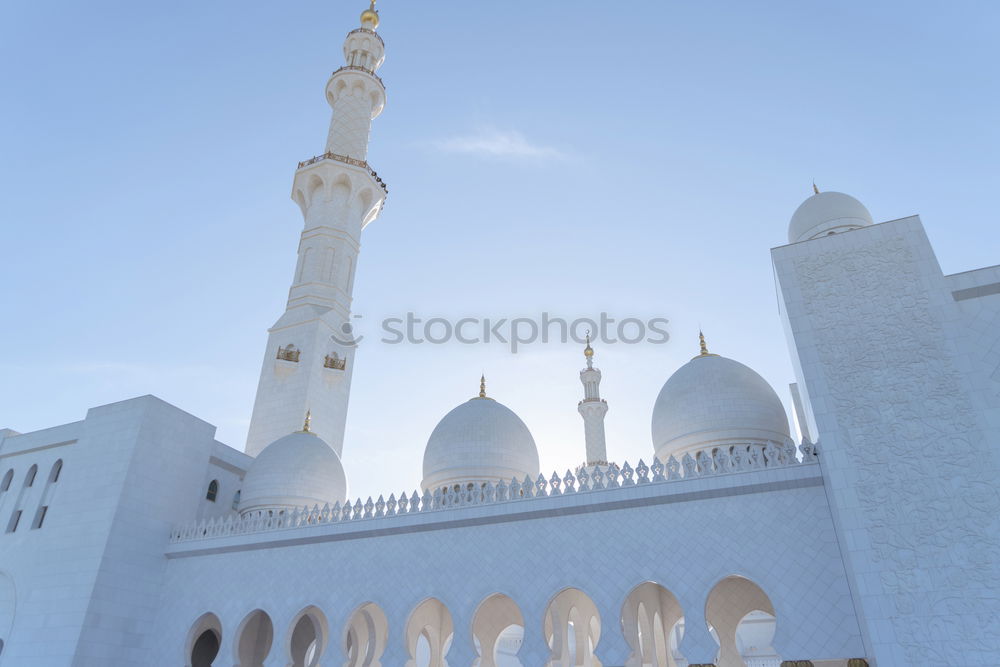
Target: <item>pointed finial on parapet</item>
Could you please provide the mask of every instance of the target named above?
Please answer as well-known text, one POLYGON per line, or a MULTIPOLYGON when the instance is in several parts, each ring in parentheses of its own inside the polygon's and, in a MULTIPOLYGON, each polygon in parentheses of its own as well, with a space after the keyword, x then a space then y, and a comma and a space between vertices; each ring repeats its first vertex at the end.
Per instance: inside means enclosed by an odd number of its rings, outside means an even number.
POLYGON ((306 415, 305 415, 303 427, 302 431, 306 433, 310 433, 311 415, 311 410, 307 409, 306 415))
POLYGON ((814 194, 819 194, 820 192, 815 182, 815 180, 812 185, 814 192, 814 194))

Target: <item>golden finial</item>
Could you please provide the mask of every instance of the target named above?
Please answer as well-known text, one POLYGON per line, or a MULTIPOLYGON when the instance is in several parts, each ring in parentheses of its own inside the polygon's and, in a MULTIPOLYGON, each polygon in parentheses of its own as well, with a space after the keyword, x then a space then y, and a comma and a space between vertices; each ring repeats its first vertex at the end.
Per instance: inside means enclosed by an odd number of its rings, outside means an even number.
POLYGON ((487 398, 486 393, 485 378, 484 373, 481 377, 480 384, 479 398, 487 398))
POLYGON ((812 185, 813 186, 814 194, 819 194, 820 192, 815 182, 815 180, 812 185))
POLYGON ((710 354, 707 348, 706 342, 703 333, 699 330, 700 352, 700 356, 709 356, 710 354))
POLYGON ((311 415, 311 411, 307 409, 307 412, 305 416, 304 423, 302 431, 306 433, 310 432, 311 415))
POLYGON ((590 334, 589 329, 586 335, 586 346, 584 352, 585 357, 590 358, 594 356, 594 351, 590 344, 591 340, 590 339, 590 334))
POLYGON ((375 9, 375 0, 371 0, 370 8, 361 13, 361 23, 363 28, 366 22, 371 22, 372 26, 372 29, 376 29, 379 24, 379 17, 377 12, 375 9))

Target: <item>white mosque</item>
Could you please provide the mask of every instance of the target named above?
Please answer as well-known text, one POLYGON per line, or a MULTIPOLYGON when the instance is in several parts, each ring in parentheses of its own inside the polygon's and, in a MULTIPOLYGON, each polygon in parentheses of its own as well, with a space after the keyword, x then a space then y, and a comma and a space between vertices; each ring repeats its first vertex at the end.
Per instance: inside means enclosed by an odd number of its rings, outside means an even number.
POLYGON ((324 153, 298 164, 291 192, 305 219, 287 307, 269 332, 245 453, 215 440, 215 427, 150 395, 92 408, 82 420, 28 433, 0 430, 0 661, 3 667, 209 666, 274 667, 548 666, 895 667, 1000 666, 1000 266, 943 276, 918 216, 876 224, 863 204, 845 194, 818 191, 793 212, 787 245, 771 250, 795 376, 791 386, 800 437, 793 438, 780 397, 757 372, 702 345, 665 381, 651 416, 652 446, 644 460, 610 462, 605 441, 601 374, 589 343, 581 373, 585 455, 556 472, 539 470, 538 448, 526 423, 482 388, 444 416, 427 439, 419 489, 386 489, 377 499, 350 499, 341 458, 355 350, 332 337, 348 321, 361 232, 380 215, 387 188, 366 161, 370 126, 385 104, 379 17, 371 6, 343 43, 346 61, 325 85, 332 116, 324 153))

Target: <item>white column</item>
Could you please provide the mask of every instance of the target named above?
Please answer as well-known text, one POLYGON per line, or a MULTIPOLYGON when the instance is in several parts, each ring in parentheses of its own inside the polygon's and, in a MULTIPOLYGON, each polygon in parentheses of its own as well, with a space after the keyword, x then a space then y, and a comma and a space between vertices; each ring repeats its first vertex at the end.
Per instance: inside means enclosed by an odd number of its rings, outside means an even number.
POLYGON ((584 354, 586 358, 587 367, 580 372, 580 379, 584 389, 584 398, 578 405, 578 410, 584 420, 586 453, 586 465, 607 464, 607 452, 604 419, 608 409, 607 402, 600 397, 599 387, 601 380, 601 371, 593 366, 593 350, 588 336, 584 354))

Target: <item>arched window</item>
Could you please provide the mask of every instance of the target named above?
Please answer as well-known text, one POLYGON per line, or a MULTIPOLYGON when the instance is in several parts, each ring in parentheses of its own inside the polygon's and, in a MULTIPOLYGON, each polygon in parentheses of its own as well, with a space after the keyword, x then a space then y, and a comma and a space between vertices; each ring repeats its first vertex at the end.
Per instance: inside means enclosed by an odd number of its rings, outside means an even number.
POLYGON ((0 483, 0 493, 8 491, 13 478, 14 473, 14 469, 9 469, 5 475, 3 479, 2 483, 0 483))
POLYGON ((222 638, 222 624, 214 613, 206 613, 196 621, 189 632, 186 648, 187 659, 187 667, 211 667, 219 652, 222 638))
POLYGON ((262 667, 271 649, 274 634, 272 621, 266 613, 258 609, 246 617, 237 630, 237 649, 238 665, 245 666, 262 667))
POLYGON ((775 611, 767 594, 753 581, 737 575, 733 575, 723 579, 712 589, 706 602, 705 617, 710 631, 720 646, 717 664, 735 664, 739 662, 750 663, 751 659, 775 665, 782 660, 771 644, 775 630, 775 611))
POLYGON ((388 622, 385 614, 378 605, 368 602, 358 608, 350 618, 344 642, 344 650, 348 657, 348 661, 345 667, 362 667, 366 665, 379 664, 386 647, 388 638, 388 622))
POLYGON ((208 486, 207 494, 206 495, 206 499, 212 502, 215 502, 217 497, 219 488, 219 484, 217 480, 212 480, 208 486))
POLYGON ((411 663, 431 667, 442 667, 447 664, 446 654, 452 642, 454 629, 452 617, 446 606, 435 598, 429 598, 420 603, 411 613, 404 634, 404 639, 411 663))
POLYGON ((24 487, 31 487, 34 481, 37 474, 37 465, 32 465, 27 474, 25 480, 24 487))
POLYGON ((328 625, 324 614, 315 606, 302 611, 292 625, 288 639, 286 643, 290 660, 287 664, 291 667, 315 667, 320 664, 320 660, 326 646, 328 637, 327 630, 328 625))
POLYGON ((241 498, 241 490, 237 490, 234 496, 232 504, 232 510, 238 510, 241 498))
POLYGON ((49 479, 49 483, 52 484, 58 482, 61 472, 63 466, 63 462, 60 458, 54 464, 50 473, 49 479))

